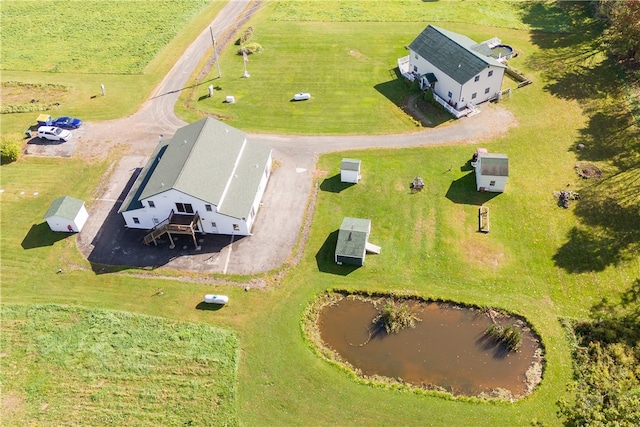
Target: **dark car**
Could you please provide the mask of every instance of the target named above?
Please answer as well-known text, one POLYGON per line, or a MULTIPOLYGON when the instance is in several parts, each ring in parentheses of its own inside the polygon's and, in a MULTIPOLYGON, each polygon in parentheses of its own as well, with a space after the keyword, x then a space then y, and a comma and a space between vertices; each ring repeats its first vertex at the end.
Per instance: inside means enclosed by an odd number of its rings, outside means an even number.
POLYGON ((79 118, 68 117, 64 116, 66 117, 61 117, 57 118, 53 121, 51 125, 57 127, 67 129, 76 129, 81 126, 82 122, 79 118))

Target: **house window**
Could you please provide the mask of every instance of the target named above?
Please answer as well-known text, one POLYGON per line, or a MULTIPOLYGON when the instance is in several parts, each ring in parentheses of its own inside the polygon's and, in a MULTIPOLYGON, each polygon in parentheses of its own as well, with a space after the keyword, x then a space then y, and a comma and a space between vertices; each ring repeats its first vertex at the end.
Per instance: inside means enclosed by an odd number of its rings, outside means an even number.
POLYGON ((207 204, 206 203, 205 208, 207 212, 211 212, 212 210, 212 206, 209 204, 207 204))
POLYGON ((187 203, 176 203, 176 210, 180 213, 187 213, 192 214, 194 213, 192 205, 187 203))
POLYGON ((491 180, 489 185, 491 186, 495 186, 496 182, 496 181, 493 180, 492 182, 491 180))
POLYGON ((488 73, 488 77, 491 77, 493 74, 493 70, 490 70, 488 73))
POLYGON ((418 59, 418 55, 419 54, 415 53, 415 59, 418 59))
POLYGON ((448 93, 448 97, 451 98, 452 98, 452 92, 449 91, 448 93))
POLYGON ((239 231, 239 225, 237 224, 233 224, 233 230, 235 231, 239 231))
POLYGON ((486 88, 484 93, 487 94, 489 93, 490 89, 491 88, 486 88))
POLYGON ((475 99, 477 97, 477 93, 473 93, 472 95, 472 99, 475 99))
POLYGON ((474 82, 478 82, 480 77, 478 74, 476 77, 475 75, 474 82))
POLYGON ((150 208, 155 208, 155 205, 153 201, 148 201, 148 204, 150 208))
POLYGON ((216 222, 211 222, 211 225, 213 229, 217 229, 217 225, 216 222))
POLYGON ((418 70, 417 66, 414 65, 413 68, 413 70, 416 74, 418 71, 418 70))
POLYGON ((134 223, 136 224, 140 224, 140 222, 139 218, 135 217, 132 218, 134 223))

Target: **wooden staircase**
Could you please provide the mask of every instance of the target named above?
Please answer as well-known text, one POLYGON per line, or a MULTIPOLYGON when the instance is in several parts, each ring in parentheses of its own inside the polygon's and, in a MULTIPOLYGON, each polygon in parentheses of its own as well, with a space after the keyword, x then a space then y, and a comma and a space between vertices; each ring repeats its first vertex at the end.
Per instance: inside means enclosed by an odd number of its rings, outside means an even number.
POLYGON ((144 238, 144 243, 147 245, 153 242, 157 247, 157 240, 165 234, 167 234, 171 243, 169 248, 173 249, 175 245, 171 234, 182 234, 191 235, 195 246, 198 251, 200 249, 195 235, 200 218, 198 212, 192 215, 178 215, 172 210, 168 218, 156 225, 144 238))

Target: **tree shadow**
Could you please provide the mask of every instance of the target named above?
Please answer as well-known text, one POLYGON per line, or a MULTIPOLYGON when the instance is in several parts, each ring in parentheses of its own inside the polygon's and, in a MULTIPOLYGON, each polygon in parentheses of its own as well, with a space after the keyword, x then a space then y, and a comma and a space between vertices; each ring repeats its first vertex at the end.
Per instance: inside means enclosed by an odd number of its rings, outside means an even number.
POLYGON ((57 242, 75 234, 76 233, 55 232, 51 230, 47 222, 44 222, 36 225, 32 225, 30 229, 24 238, 21 244, 22 248, 26 250, 31 249, 48 246, 52 246, 57 242))
POLYGON ((316 254, 316 261, 319 271, 337 275, 346 276, 361 267, 360 266, 347 264, 339 265, 335 263, 335 250, 339 232, 339 229, 331 232, 321 247, 316 254))
POLYGON ((475 205, 480 206, 502 193, 486 192, 478 192, 476 189, 475 173, 469 173, 452 182, 445 196, 448 199, 457 204, 475 205))
POLYGON ((323 191, 335 193, 339 193, 355 185, 355 183, 341 182, 341 174, 337 174, 329 178, 324 179, 320 185, 320 190, 323 191))
POLYGON ((591 316, 594 321, 590 322, 580 322, 574 328, 577 335, 581 337, 586 342, 598 342, 602 344, 624 343, 632 347, 637 346, 640 338, 640 279, 636 279, 627 290, 621 293, 619 300, 611 301, 605 298, 591 308, 591 316))
POLYGON ((640 128, 636 126, 632 114, 626 111, 616 109, 614 104, 611 109, 595 112, 590 118, 586 127, 580 130, 579 143, 584 145, 579 149, 576 143, 571 149, 581 161, 609 161, 621 170, 626 170, 637 167, 640 163, 640 128))
POLYGON ((574 214, 581 220, 581 224, 571 229, 567 237, 567 242, 553 255, 553 260, 557 266, 573 273, 601 271, 611 265, 617 265, 625 261, 636 259, 640 252, 640 228, 638 224, 640 216, 640 201, 637 195, 640 194, 640 169, 636 168, 594 183, 580 190, 580 199, 576 204, 574 214))

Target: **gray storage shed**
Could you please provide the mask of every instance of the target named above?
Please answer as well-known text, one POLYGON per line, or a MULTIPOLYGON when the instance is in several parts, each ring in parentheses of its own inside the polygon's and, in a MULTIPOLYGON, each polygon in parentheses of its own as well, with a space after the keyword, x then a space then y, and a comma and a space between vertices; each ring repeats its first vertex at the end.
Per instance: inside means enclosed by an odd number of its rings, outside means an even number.
POLYGON ((340 265, 344 263, 362 266, 364 263, 368 239, 371 229, 371 221, 368 219, 364 219, 345 217, 339 230, 335 253, 335 262, 340 265))

